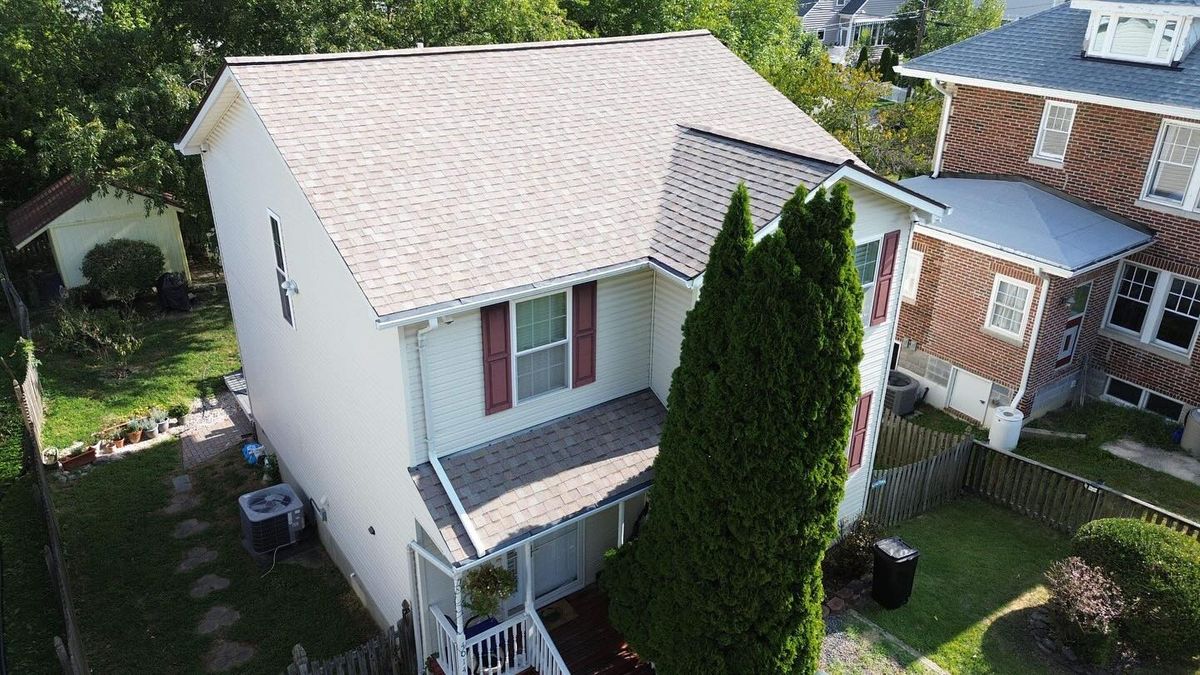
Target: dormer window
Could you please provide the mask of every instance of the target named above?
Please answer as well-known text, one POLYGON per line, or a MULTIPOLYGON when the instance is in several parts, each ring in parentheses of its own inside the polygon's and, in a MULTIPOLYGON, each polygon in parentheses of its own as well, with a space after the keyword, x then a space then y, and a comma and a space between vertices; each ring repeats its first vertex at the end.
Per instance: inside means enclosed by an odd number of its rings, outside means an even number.
POLYGON ((1188 17, 1121 14, 1093 10, 1085 52, 1088 56, 1157 64, 1169 65, 1182 58, 1184 49, 1181 49, 1181 28, 1188 23, 1188 17))

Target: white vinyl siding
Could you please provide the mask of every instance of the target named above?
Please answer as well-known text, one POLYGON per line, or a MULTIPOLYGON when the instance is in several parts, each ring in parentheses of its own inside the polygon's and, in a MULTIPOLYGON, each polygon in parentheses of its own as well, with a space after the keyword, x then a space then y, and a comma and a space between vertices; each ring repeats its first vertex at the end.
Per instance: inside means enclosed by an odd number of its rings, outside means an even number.
MULTIPOLYGON (((583 387, 558 389, 532 398, 509 409, 485 416, 482 360, 481 356, 482 334, 479 310, 473 310, 454 315, 426 337, 429 394, 434 418, 434 433, 440 456, 473 447, 650 386, 652 272, 645 270, 597 281, 596 382, 583 387)), ((413 450, 411 466, 427 461, 419 379, 415 375, 409 385, 413 426, 413 450)), ((414 327, 407 328, 409 372, 419 373, 414 327)))
POLYGON ((1064 158, 1073 125, 1076 108, 1074 104, 1051 101, 1047 101, 1044 110, 1034 155, 1045 160, 1060 161, 1064 158))
POLYGON ((985 329, 1012 339, 1023 340, 1033 288, 1030 284, 1002 275, 996 275, 985 324, 985 329))
POLYGON ((1145 191, 1145 198, 1190 210, 1200 210, 1200 170, 1196 169, 1200 161, 1200 126, 1165 120, 1159 137, 1154 158, 1150 166, 1145 191))
POLYGON ((1200 324, 1200 281, 1127 262, 1120 269, 1107 314, 1106 327, 1136 338, 1141 343, 1160 347, 1178 353, 1190 353, 1200 324))
POLYGON ((672 375, 679 362, 679 358, 682 341, 682 326, 687 313, 694 303, 694 291, 660 273, 656 273, 654 283, 651 388, 664 406, 667 401, 672 375))

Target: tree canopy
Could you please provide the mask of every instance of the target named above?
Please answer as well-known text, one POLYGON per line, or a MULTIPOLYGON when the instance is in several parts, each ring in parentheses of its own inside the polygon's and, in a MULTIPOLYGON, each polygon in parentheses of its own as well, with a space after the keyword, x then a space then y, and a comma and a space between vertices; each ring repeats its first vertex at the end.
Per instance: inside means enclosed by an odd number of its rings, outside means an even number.
POLYGON ((924 38, 920 40, 920 29, 922 9, 925 0, 906 0, 897 11, 898 18, 890 24, 891 37, 889 42, 895 51, 911 58, 961 41, 980 33, 1000 26, 1005 12, 1005 0, 928 0, 928 10, 925 20, 926 28, 924 38))
POLYGON ((601 582, 609 595, 611 619, 641 657, 653 661, 659 673, 815 673, 822 637, 820 560, 836 529, 836 513, 846 476, 846 450, 851 411, 859 391, 858 364, 862 354, 861 289, 853 262, 852 205, 844 186, 810 196, 801 187, 784 208, 780 229, 753 245, 746 188, 739 185, 711 254, 700 298, 685 320, 680 363, 674 374, 650 499, 651 510, 639 537, 611 557, 601 582))

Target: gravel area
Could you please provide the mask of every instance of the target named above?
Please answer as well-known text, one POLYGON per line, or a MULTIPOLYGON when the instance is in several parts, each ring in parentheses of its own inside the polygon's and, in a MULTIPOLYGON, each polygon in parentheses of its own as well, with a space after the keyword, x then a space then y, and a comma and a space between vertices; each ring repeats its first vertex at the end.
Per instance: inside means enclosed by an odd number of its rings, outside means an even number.
POLYGON ((823 672, 832 675, 889 675, 905 673, 927 673, 934 672, 878 633, 874 628, 848 613, 836 613, 826 616, 826 633, 822 648, 820 667, 823 672))

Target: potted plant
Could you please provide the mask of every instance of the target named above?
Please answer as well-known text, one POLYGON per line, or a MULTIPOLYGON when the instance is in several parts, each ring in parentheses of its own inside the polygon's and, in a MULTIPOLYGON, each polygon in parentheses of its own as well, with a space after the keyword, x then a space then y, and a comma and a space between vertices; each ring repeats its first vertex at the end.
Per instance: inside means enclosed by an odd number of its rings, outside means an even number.
POLYGON ((59 461, 60 451, 57 447, 51 446, 42 450, 42 460, 43 466, 47 468, 56 467, 59 461))
POLYGON ((482 565, 471 570, 465 576, 462 588, 468 599, 466 604, 479 616, 497 618, 503 600, 517 591, 517 579, 515 574, 506 568, 493 565, 482 565))
POLYGON ((96 454, 97 450, 96 446, 88 446, 87 450, 82 450, 60 460, 60 466, 63 471, 68 471, 83 467, 88 465, 95 461, 96 454))
POLYGON ((189 407, 184 404, 174 404, 168 408, 168 412, 169 418, 174 419, 176 424, 182 424, 184 421, 184 417, 189 413, 189 407))
POLYGON ((141 441, 143 429, 138 419, 128 421, 124 428, 124 440, 131 445, 141 441))
POLYGON ((158 433, 165 433, 169 427, 169 416, 166 410, 161 408, 155 407, 150 410, 150 418, 155 424, 158 433))
POLYGON ((148 417, 140 420, 139 423, 143 432, 143 440, 146 440, 156 438, 159 434, 158 423, 148 417))

